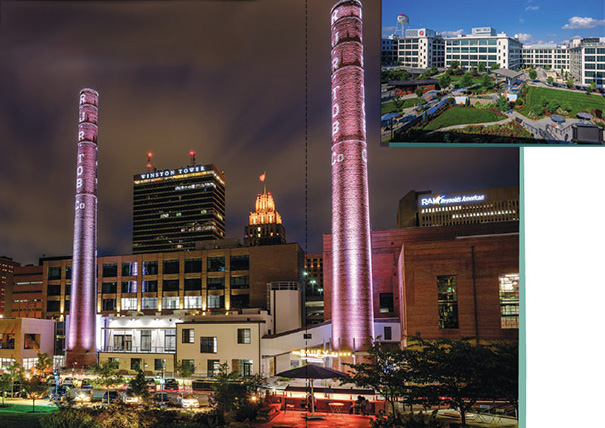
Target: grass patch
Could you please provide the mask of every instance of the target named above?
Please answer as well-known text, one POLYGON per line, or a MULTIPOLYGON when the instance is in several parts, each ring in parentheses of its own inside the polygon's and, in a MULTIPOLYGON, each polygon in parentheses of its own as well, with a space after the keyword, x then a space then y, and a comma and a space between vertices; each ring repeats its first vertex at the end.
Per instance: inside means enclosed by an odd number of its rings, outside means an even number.
POLYGON ((393 112, 398 112, 402 109, 412 107, 416 105, 420 100, 419 98, 410 98, 403 100, 403 107, 400 109, 396 108, 394 102, 390 101, 381 104, 381 115, 393 112))
POLYGON ((593 109, 605 109, 605 98, 598 94, 589 95, 582 92, 576 92, 547 88, 529 86, 523 107, 519 109, 520 114, 527 116, 534 106, 541 106, 544 100, 549 101, 555 99, 563 105, 568 105, 571 109, 569 113, 572 118, 576 116, 578 112, 584 111, 588 112, 593 109))
POLYGON ((12 404, 6 402, 11 405, 4 407, 0 407, 0 427, 36 428, 40 428, 39 420, 45 415, 49 413, 57 410, 57 408, 47 406, 48 402, 41 402, 40 405, 36 404, 36 413, 31 413, 32 409, 32 405, 12 404))
POLYGON ((504 119, 506 116, 496 114, 496 113, 490 110, 465 107, 452 107, 427 124, 423 129, 427 131, 431 131, 450 126, 465 124, 472 124, 498 121, 504 119))

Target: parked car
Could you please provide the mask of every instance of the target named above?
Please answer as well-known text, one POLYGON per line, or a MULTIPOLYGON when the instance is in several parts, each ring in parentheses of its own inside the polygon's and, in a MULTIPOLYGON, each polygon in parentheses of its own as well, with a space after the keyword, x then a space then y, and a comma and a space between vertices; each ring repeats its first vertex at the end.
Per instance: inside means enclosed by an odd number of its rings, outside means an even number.
POLYGON ((179 389, 179 385, 176 379, 166 379, 165 383, 164 384, 164 390, 171 391, 178 391, 179 389))
POLYGON ((67 393, 67 398, 72 400, 77 403, 81 403, 83 404, 92 402, 92 393, 91 389, 71 388, 67 393))
POLYGON ((103 396, 102 401, 106 403, 108 402, 108 396, 109 398, 109 403, 112 403, 118 399, 119 395, 118 396, 118 391, 114 390, 109 390, 108 392, 106 391, 103 396))
POLYGON ((170 402, 170 398, 168 393, 164 392, 158 392, 153 395, 152 399, 155 404, 158 405, 162 406, 167 404, 170 402))
POLYGON ((134 394, 132 391, 126 390, 122 396, 122 399, 123 403, 128 404, 141 404, 143 399, 139 396, 134 394))
POLYGON ((74 379, 71 377, 67 377, 63 380, 62 385, 70 387, 73 387, 74 385, 74 379))
POLYGON ((169 403, 176 406, 184 408, 199 408, 199 403, 196 397, 191 394, 186 394, 181 393, 169 395, 169 403))
POLYGON ((83 379, 81 384, 80 388, 88 388, 92 389, 93 388, 93 384, 92 386, 90 379, 83 379))
POLYGON ((147 384, 148 390, 152 391, 156 391, 157 387, 157 385, 154 378, 146 378, 146 382, 147 384))

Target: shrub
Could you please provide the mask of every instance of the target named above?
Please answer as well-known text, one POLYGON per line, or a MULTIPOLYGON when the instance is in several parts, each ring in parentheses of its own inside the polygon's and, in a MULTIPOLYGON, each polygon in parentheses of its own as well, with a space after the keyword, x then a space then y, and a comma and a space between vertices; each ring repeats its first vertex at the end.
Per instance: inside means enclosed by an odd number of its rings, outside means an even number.
POLYGON ((79 409, 72 409, 63 409, 58 412, 48 414, 40 419, 40 424, 41 428, 99 428, 99 426, 95 419, 89 413, 79 409))

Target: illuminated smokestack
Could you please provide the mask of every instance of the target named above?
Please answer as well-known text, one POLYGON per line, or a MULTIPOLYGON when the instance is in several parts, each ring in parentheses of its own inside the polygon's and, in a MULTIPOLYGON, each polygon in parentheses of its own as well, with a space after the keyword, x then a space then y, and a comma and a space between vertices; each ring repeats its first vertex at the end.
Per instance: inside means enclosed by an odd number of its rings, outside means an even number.
POLYGON ((97 140, 98 94, 94 89, 81 89, 79 101, 79 115, 76 184, 72 277, 69 318, 67 340, 66 367, 81 368, 96 362, 95 334, 96 296, 96 249, 97 175, 97 140))
POLYGON ((367 173, 367 156, 365 116, 361 2, 357 0, 341 0, 331 10, 331 31, 332 145, 331 154, 332 176, 332 282, 333 286, 332 307, 332 340, 334 348, 345 351, 367 349, 373 336, 373 311, 370 230, 367 173))

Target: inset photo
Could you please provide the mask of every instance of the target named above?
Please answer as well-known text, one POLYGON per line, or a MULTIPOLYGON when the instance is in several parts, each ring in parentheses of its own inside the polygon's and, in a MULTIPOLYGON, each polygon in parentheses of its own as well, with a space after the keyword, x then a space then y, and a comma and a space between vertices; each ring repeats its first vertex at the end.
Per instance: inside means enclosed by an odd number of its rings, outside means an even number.
POLYGON ((381 80, 381 145, 394 146, 434 143, 441 144, 462 143, 497 144, 530 146, 544 144, 603 144, 605 127, 605 11, 601 0, 579 0, 574 2, 526 0, 508 2, 504 5, 478 7, 473 1, 443 2, 436 6, 422 2, 382 0, 381 80))

